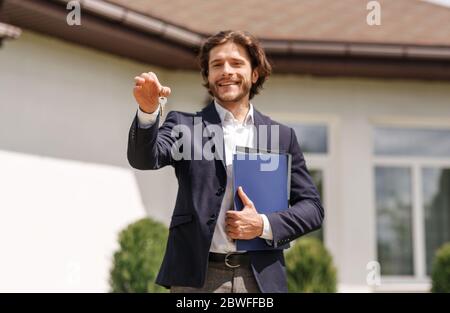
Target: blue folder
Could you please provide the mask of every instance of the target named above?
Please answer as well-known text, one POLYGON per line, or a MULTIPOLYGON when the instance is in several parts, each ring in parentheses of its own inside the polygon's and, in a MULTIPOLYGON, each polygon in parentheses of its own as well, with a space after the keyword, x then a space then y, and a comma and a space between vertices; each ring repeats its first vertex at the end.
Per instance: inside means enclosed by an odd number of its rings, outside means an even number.
MULTIPOLYGON (((243 204, 237 192, 238 187, 241 186, 246 194, 256 207, 258 213, 268 215, 271 213, 287 209, 289 205, 290 184, 291 162, 291 155, 287 153, 273 152, 243 147, 237 147, 236 152, 233 156, 233 176, 234 206, 235 210, 242 210, 243 204)), ((265 239, 260 238, 256 238, 251 240, 236 240, 236 246, 238 251, 263 250, 269 250, 276 249, 268 245, 265 239)), ((289 247, 289 244, 276 248, 277 249, 284 249, 289 247)))

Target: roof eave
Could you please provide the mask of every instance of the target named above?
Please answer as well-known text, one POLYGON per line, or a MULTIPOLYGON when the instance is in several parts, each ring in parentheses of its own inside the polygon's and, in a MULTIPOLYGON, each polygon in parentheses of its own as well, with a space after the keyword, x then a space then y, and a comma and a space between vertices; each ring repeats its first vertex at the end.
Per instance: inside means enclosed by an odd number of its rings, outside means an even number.
MULTIPOLYGON (((41 0, 4 0, 6 12, 14 24, 84 45, 147 63, 173 69, 197 70, 196 54, 202 41, 206 38, 207 34, 198 33, 178 25, 135 12, 123 7, 100 0, 81 0, 83 26, 67 26, 66 21, 66 4, 68 0, 45 1, 41 0), (19 9, 31 14, 17 14, 19 9), (47 23, 38 23, 45 17, 47 23)), ((259 38, 274 66, 275 73, 293 73, 332 76, 351 76, 450 80, 450 46, 428 46, 399 44, 316 41, 271 40, 259 38)))

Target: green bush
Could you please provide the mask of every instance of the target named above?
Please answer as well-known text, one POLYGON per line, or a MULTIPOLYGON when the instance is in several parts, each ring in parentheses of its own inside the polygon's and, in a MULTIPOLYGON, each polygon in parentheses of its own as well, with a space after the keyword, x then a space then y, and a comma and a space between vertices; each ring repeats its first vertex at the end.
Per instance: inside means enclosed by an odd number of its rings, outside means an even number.
POLYGON ((289 292, 336 292, 336 270, 333 264, 332 258, 320 240, 313 237, 305 237, 298 240, 286 253, 286 266, 289 292))
POLYGON ((450 242, 445 244, 436 252, 432 267, 432 292, 441 293, 450 293, 450 242))
POLYGON ((162 261, 168 234, 167 228, 162 224, 154 221, 148 218, 144 218, 130 225, 119 233, 119 249, 114 255, 112 268, 110 274, 110 286, 112 292, 166 292, 165 288, 155 284, 155 280, 162 261))

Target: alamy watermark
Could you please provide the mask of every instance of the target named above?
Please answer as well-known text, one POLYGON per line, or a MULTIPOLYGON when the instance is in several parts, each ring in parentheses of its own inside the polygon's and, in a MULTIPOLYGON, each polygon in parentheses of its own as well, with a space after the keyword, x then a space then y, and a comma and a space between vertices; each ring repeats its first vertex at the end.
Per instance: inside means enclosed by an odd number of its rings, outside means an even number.
MULTIPOLYGON (((171 137, 175 139, 171 147, 171 154, 173 159, 177 161, 184 160, 224 160, 224 145, 223 147, 224 137, 222 126, 213 124, 202 127, 202 117, 195 117, 193 130, 186 125, 175 125, 171 131, 171 137), (205 137, 207 139, 204 143, 205 137)), ((279 155, 275 152, 279 152, 279 125, 260 125, 257 127, 254 125, 247 125, 249 131, 257 136, 258 148, 255 153, 251 153, 245 154, 241 153, 237 153, 237 159, 240 160, 248 159, 253 160, 260 159, 262 162, 260 167, 261 171, 273 171, 279 168, 279 155), (270 148, 266 145, 270 135, 270 148), (267 153, 257 153, 259 152, 269 152, 267 153)))
POLYGON ((381 4, 377 1, 369 1, 366 6, 366 8, 369 12, 366 17, 366 21, 369 26, 380 26, 381 24, 381 4))
POLYGON ((69 26, 80 26, 81 24, 81 6, 79 1, 71 1, 67 3, 66 8, 66 9, 70 11, 67 15, 66 20, 66 21, 69 26))
MULTIPOLYGON (((381 26, 381 5, 379 1, 368 1, 365 8, 369 11, 366 17, 366 21, 367 25, 372 26, 381 26)), ((69 1, 66 6, 66 9, 70 11, 67 15, 66 21, 69 26, 81 26, 81 5, 79 1, 73 0, 75 1, 69 1)))
POLYGON ((77 260, 72 260, 66 263, 66 281, 71 287, 78 286, 81 284, 81 266, 79 261, 77 260))
POLYGON ((377 287, 381 285, 381 270, 380 263, 376 261, 371 261, 367 263, 366 268, 368 272, 366 277, 366 281, 367 285, 373 287, 377 287))

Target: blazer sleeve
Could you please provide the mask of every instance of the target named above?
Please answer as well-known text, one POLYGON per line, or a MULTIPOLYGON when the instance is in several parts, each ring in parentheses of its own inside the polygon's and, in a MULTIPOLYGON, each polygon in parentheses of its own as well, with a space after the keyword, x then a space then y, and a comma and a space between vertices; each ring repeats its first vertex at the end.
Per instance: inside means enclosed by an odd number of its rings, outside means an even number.
POLYGON ((166 121, 159 127, 160 115, 159 113, 155 122, 150 128, 144 129, 139 127, 137 115, 135 116, 130 128, 128 141, 127 156, 129 164, 134 168, 142 170, 149 170, 158 169, 168 165, 174 165, 174 159, 172 158, 171 149, 176 140, 176 138, 171 135, 173 127, 178 124, 176 112, 172 111, 167 114, 166 121))
POLYGON ((286 210, 272 213, 267 216, 271 225, 273 234, 273 239, 272 244, 275 248, 285 244, 303 235, 320 228, 324 218, 324 210, 321 203, 319 194, 307 169, 303 154, 298 143, 297 138, 293 129, 291 129, 291 138, 289 152, 292 156, 291 176, 290 207, 286 210))

